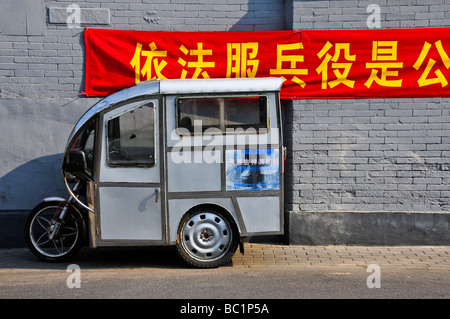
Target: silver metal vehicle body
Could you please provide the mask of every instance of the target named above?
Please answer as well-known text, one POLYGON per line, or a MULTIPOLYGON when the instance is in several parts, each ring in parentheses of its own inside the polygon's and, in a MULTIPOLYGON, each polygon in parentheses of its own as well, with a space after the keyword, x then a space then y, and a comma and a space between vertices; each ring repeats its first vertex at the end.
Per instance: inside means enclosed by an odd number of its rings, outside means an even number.
POLYGON ((90 246, 179 245, 187 258, 201 266, 222 257, 221 251, 238 240, 247 237, 282 234, 284 229, 283 212, 283 181, 284 159, 279 96, 282 80, 278 78, 258 78, 254 79, 158 80, 145 82, 106 97, 87 111, 76 124, 69 138, 64 158, 63 171, 69 192, 85 213, 86 226, 90 246), (84 175, 86 197, 72 194, 70 179, 76 180, 69 168, 73 150, 81 149, 86 162, 84 175))

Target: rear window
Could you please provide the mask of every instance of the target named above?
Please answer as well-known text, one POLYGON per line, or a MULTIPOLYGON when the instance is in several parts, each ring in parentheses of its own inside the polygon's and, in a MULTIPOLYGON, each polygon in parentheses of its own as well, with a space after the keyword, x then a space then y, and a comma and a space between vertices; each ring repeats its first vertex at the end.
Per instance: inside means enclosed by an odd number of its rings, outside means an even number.
MULTIPOLYGON (((252 128, 259 132, 267 133, 268 129, 268 105, 266 96, 231 96, 229 97, 181 97, 176 99, 177 129, 177 133, 182 136, 184 133, 195 134, 201 132, 209 131, 220 133, 235 132, 231 129, 242 129, 246 130, 252 128)), ((236 132, 242 132, 242 130, 236 130, 236 132)))

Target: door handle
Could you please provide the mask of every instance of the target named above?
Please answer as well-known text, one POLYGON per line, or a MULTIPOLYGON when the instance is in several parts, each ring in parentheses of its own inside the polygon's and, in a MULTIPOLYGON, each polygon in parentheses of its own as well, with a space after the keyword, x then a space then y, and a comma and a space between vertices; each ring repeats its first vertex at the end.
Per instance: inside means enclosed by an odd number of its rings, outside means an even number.
POLYGON ((156 194, 155 199, 155 203, 158 202, 158 198, 160 191, 160 189, 159 188, 155 188, 155 196, 156 194))

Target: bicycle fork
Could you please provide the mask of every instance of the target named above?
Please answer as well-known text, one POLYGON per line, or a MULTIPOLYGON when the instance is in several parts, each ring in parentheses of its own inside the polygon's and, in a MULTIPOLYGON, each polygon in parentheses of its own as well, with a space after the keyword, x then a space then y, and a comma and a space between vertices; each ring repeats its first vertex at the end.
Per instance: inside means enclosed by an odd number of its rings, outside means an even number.
MULTIPOLYGON (((70 208, 73 198, 71 195, 68 201, 61 202, 56 211, 51 221, 50 226, 48 230, 48 239, 53 240, 58 233, 59 235, 59 231, 62 224, 66 215, 70 208)), ((74 186, 74 190, 75 192, 78 188, 80 183, 78 183, 74 186)))

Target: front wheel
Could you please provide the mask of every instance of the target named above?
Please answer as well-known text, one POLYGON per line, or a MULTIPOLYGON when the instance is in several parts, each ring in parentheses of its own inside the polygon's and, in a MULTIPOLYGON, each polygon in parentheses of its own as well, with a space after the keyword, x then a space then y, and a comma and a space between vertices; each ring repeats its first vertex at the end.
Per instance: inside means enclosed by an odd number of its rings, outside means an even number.
POLYGON ((35 207, 28 216, 25 226, 25 239, 30 250, 40 259, 49 262, 60 262, 65 261, 71 258, 80 250, 83 240, 84 221, 78 212, 73 207, 69 206, 63 221, 60 223, 55 222, 55 216, 58 211, 64 204, 59 201, 52 201, 50 202, 44 202, 35 207))
POLYGON ((177 249, 181 257, 189 264, 195 267, 208 268, 218 267, 230 261, 232 258, 237 248, 239 239, 238 231, 236 225, 230 222, 225 215, 213 209, 199 209, 185 215, 182 219, 180 223, 177 235, 177 249))

